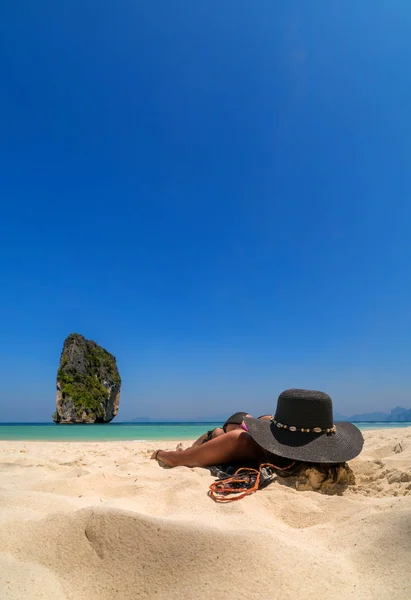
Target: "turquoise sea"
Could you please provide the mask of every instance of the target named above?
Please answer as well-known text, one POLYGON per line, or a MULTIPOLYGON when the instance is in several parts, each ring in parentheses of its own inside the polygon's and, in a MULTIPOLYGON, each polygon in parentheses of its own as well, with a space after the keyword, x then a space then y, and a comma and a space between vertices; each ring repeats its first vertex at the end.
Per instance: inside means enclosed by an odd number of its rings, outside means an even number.
POLYGON ((124 423, 65 425, 50 423, 16 424, 0 424, 0 440, 28 440, 61 441, 105 441, 128 440, 187 440, 196 438, 206 431, 222 424, 220 423, 185 423, 124 423))
MULTIPOLYGON (((182 440, 195 439, 208 430, 222 424, 205 422, 200 423, 186 422, 179 423, 116 423, 92 425, 57 425, 53 423, 24 423, 0 424, 0 440, 22 440, 27 441, 31 440, 46 441, 105 441, 128 440, 182 440)), ((355 423, 361 430, 395 428, 411 426, 411 422, 405 423, 367 422, 369 423, 355 423)))

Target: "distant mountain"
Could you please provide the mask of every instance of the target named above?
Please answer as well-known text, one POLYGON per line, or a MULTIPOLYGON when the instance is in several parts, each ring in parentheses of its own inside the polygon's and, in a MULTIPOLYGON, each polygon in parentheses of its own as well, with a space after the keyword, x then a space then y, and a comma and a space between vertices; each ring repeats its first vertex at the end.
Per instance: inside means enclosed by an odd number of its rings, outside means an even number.
POLYGON ((395 407, 389 413, 379 412, 375 412, 359 414, 355 414, 348 417, 342 415, 338 413, 335 413, 334 417, 336 421, 365 422, 411 422, 411 409, 407 409, 400 407, 395 407))
POLYGON ((349 417, 348 417, 337 412, 334 412, 334 421, 346 421, 350 420, 349 417))
POLYGON ((371 421, 388 422, 390 415, 386 413, 376 411, 376 412, 360 414, 356 414, 349 416, 349 420, 354 422, 365 421, 371 421))
POLYGON ((397 407, 391 410, 390 420, 401 421, 411 421, 411 409, 405 409, 401 407, 397 407))

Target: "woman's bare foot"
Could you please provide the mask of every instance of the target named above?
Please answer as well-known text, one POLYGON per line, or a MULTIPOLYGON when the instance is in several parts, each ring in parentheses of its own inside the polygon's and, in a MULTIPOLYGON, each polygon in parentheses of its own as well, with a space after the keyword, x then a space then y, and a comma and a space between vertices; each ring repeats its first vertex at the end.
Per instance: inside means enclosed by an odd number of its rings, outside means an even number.
POLYGON ((162 454, 164 458, 164 455, 166 452, 162 450, 156 450, 152 455, 150 458, 156 460, 157 460, 158 464, 163 468, 170 468, 172 467, 162 460, 161 455, 162 454))

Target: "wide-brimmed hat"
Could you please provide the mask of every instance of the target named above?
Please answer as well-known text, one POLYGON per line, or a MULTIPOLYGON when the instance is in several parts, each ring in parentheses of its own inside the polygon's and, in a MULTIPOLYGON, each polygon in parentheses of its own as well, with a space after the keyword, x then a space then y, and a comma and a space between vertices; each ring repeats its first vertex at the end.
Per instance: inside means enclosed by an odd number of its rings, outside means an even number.
POLYGON ((290 389, 281 393, 278 399, 276 411, 270 420, 261 420, 250 418, 243 419, 250 435, 257 444, 267 451, 282 457, 305 462, 330 463, 344 462, 352 459, 361 453, 363 445, 363 437, 359 429, 350 422, 338 422, 334 423, 332 402, 331 397, 321 391, 297 389, 290 389))

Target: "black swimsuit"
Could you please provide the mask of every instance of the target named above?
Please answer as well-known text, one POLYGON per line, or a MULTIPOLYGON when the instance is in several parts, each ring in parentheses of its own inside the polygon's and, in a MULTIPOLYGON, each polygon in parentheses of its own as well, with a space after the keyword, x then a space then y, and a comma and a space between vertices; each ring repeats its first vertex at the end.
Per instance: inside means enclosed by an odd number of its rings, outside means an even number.
MULTIPOLYGON (((222 427, 225 433, 227 425, 231 424, 240 425, 242 424, 244 417, 249 413, 243 412, 237 412, 230 416, 227 420, 222 427)), ((205 443, 213 439, 212 436, 214 429, 212 430, 207 431, 206 436, 206 437, 202 443, 205 443)))
POLYGON ((224 424, 222 428, 226 433, 226 429, 227 425, 232 424, 241 425, 245 416, 249 413, 246 412, 236 412, 238 413, 234 413, 231 417, 230 416, 224 424))

